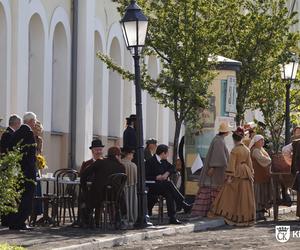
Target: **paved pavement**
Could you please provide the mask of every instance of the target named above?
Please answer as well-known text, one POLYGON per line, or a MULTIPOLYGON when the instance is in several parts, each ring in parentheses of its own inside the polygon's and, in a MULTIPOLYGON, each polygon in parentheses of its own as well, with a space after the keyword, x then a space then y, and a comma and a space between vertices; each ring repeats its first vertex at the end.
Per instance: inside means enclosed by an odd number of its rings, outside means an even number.
POLYGON ((227 226, 226 225, 212 230, 201 232, 194 232, 189 234, 158 238, 144 241, 129 245, 129 244, 114 248, 114 250, 149 250, 153 249, 158 250, 184 250, 213 249, 215 250, 222 249, 287 249, 296 250, 300 249, 300 238, 292 238, 292 233, 289 241, 285 243, 278 242, 275 237, 275 225, 287 225, 291 226, 291 231, 300 230, 300 222, 295 219, 295 213, 293 212, 287 215, 280 216, 280 222, 274 223, 273 221, 261 222, 252 227, 239 228, 235 227, 227 226))
MULTIPOLYGON (((123 249, 197 249, 206 248, 227 249, 225 248, 239 249, 251 247, 256 249, 258 245, 271 244, 275 243, 274 232, 274 222, 260 223, 254 227, 248 228, 233 228, 224 226, 224 222, 222 219, 206 220, 191 220, 183 217, 182 219, 186 221, 186 225, 162 225, 142 230, 112 231, 105 233, 103 231, 66 227, 57 228, 51 227, 41 227, 29 232, 24 232, 10 231, 5 228, 0 228, 0 242, 7 242, 12 244, 21 245, 29 249, 58 249, 62 250, 81 249, 88 249, 89 250, 103 248, 107 248, 111 249, 114 246, 122 246, 113 249, 123 249), (199 233, 192 233, 196 231, 203 231, 199 233), (212 229, 218 228, 217 231, 212 229), (240 241, 245 243, 239 243, 240 241)), ((295 213, 289 211, 295 211, 295 207, 280 210, 281 213, 289 213, 289 217, 280 216, 280 220, 295 218, 295 213)), ((299 222, 291 222, 293 226, 297 226, 299 222)))

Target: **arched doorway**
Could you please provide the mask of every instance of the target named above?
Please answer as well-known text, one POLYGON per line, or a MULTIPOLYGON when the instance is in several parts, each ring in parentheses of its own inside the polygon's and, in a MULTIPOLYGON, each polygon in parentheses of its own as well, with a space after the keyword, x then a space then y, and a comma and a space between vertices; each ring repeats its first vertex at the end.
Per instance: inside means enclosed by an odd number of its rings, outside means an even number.
POLYGON ((101 60, 96 55, 98 51, 102 52, 103 50, 100 34, 98 31, 95 31, 94 40, 94 79, 93 110, 93 135, 101 135, 101 124, 102 114, 101 99, 102 93, 101 95, 102 90, 103 78, 103 64, 101 60))
MULTIPOLYGON (((8 99, 7 94, 7 86, 8 88, 7 81, 7 30, 7 26, 6 17, 3 5, 0 2, 0 33, 1 31, 0 40, 0 91, 0 117, 1 119, 5 119, 7 114, 7 103, 8 99)), ((4 123, 0 124, 4 126, 4 123)))
MULTIPOLYGON (((121 120, 121 76, 117 73, 110 70, 109 75, 109 81, 108 112, 108 136, 111 137, 116 137, 116 138, 120 137, 122 121, 121 120)), ((113 60, 113 61, 119 65, 121 65, 121 52, 120 45, 117 39, 115 37, 112 41, 110 49, 110 56, 113 60)))
POLYGON ((39 120, 43 118, 43 98, 44 76, 44 53, 45 35, 42 22, 40 17, 38 14, 34 14, 31 18, 29 24, 29 51, 28 66, 29 64, 28 73, 28 110, 35 112, 39 120))

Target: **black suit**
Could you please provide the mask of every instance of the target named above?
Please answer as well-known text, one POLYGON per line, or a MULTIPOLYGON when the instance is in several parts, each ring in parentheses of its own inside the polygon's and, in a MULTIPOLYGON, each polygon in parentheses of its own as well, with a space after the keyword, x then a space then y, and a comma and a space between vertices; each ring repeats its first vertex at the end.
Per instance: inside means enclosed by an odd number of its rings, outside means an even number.
POLYGON ((9 149, 11 143, 11 139, 14 132, 9 126, 4 133, 3 133, 1 137, 0 148, 0 153, 7 153, 7 152, 9 149))
POLYGON ((136 131, 133 127, 127 126, 123 133, 123 146, 126 148, 136 149, 137 145, 136 131))
MULTIPOLYGON (((86 215, 83 215, 83 220, 87 222, 86 220, 88 219, 90 224, 94 208, 96 209, 95 214, 95 220, 97 225, 99 221, 99 212, 96 210, 99 209, 104 199, 105 192, 105 188, 108 183, 108 177, 113 174, 120 173, 125 173, 125 167, 116 159, 100 159, 102 160, 97 160, 93 163, 81 173, 81 184, 82 190, 87 196, 86 200, 87 204, 86 215), (92 175, 93 177, 92 185, 90 190, 88 190, 86 185, 88 180, 92 175)), ((117 205, 116 210, 116 220, 120 221, 120 216, 119 211, 124 215, 128 214, 127 213, 125 199, 124 195, 123 198, 120 202, 120 204, 115 204, 117 205)))
POLYGON ((81 184, 84 190, 86 186, 86 184, 90 176, 94 176, 94 180, 92 183, 91 189, 89 197, 89 206, 92 207, 96 207, 100 206, 104 198, 104 193, 105 187, 108 183, 108 177, 113 174, 120 173, 125 173, 125 167, 118 161, 114 159, 105 159, 101 160, 97 160, 93 163, 81 173, 81 184))
POLYGON ((21 162, 20 161, 22 171, 24 176, 28 181, 25 181, 24 186, 23 185, 24 190, 22 194, 21 201, 19 205, 18 212, 15 214, 10 215, 9 222, 9 227, 18 229, 25 226, 25 222, 28 217, 31 213, 32 207, 32 202, 34 195, 35 186, 34 182, 36 181, 36 168, 35 164, 36 160, 36 144, 33 132, 30 127, 26 125, 22 125, 18 130, 16 130, 11 139, 11 148, 15 146, 19 143, 22 148, 21 151, 23 155, 21 162))
POLYGON ((175 167, 166 160, 163 160, 159 163, 155 155, 148 160, 147 160, 145 164, 146 170, 146 181, 155 181, 155 183, 148 184, 149 189, 148 194, 148 210, 151 211, 156 201, 156 196, 161 195, 165 197, 167 205, 168 215, 171 219, 175 217, 176 211, 174 201, 176 204, 180 204, 184 201, 184 197, 182 195, 172 182, 167 180, 163 181, 157 181, 156 178, 158 175, 162 175, 167 172, 171 174, 175 172, 175 167))

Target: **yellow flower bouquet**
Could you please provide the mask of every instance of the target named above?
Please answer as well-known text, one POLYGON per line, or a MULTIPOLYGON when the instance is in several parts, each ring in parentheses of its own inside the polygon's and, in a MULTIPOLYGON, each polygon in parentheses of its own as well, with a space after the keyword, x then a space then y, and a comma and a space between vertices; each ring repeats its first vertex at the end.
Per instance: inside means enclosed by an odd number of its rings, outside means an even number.
POLYGON ((41 170, 46 168, 47 167, 47 163, 45 157, 43 155, 39 154, 37 154, 36 159, 36 163, 37 169, 41 170))

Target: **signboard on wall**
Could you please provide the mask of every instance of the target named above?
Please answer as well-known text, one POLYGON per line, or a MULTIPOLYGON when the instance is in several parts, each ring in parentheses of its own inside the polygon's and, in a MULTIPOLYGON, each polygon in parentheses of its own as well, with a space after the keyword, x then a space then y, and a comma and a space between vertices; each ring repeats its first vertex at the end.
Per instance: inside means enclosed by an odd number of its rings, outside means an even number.
POLYGON ((236 113, 236 77, 234 76, 228 76, 227 81, 227 87, 226 98, 225 111, 231 113, 236 113))

